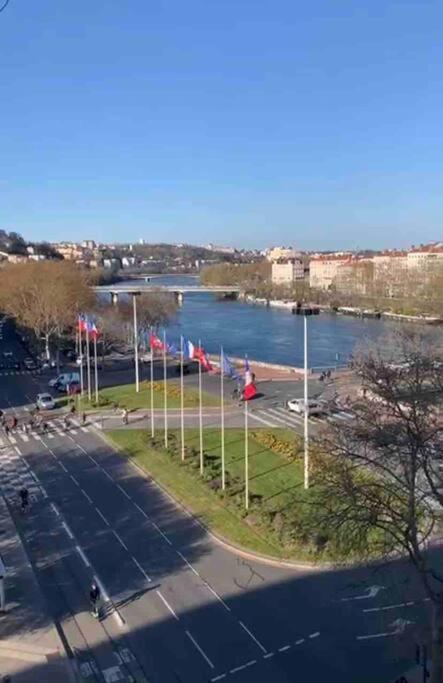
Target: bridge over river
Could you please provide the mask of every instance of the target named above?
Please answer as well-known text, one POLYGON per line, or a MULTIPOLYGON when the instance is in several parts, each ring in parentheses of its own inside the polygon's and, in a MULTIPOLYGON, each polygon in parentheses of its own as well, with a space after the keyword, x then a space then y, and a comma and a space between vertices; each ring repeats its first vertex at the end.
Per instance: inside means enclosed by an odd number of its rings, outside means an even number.
POLYGON ((109 294, 113 303, 117 303, 119 295, 131 295, 135 296, 143 293, 162 292, 171 293, 175 295, 179 304, 183 304, 184 294, 189 293, 197 294, 210 293, 220 295, 229 298, 237 298, 241 291, 239 287, 235 286, 224 286, 170 285, 155 285, 148 282, 144 283, 134 282, 134 284, 127 284, 129 283, 97 286, 93 289, 98 293, 105 294, 109 294))

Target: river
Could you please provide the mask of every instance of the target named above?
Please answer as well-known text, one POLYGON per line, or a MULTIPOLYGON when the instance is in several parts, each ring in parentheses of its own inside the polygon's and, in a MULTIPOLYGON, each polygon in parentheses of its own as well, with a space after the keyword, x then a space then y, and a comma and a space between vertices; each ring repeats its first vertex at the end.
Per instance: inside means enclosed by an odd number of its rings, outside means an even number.
MULTIPOLYGON (((181 333, 196 344, 201 339, 202 344, 209 353, 219 353, 221 344, 228 356, 242 357, 246 354, 252 359, 273 363, 303 367, 303 317, 294 315, 289 311, 229 300, 220 300, 211 294, 185 294, 183 306, 179 310, 176 318, 167 329, 168 338, 177 344, 181 333)), ((346 364, 357 345, 377 338, 397 328, 398 324, 392 322, 323 313, 308 318, 308 364, 312 369, 346 364)), ((194 276, 165 276, 153 278, 152 285, 198 285, 198 278, 194 276)), ((134 279, 121 284, 135 284, 134 279)))

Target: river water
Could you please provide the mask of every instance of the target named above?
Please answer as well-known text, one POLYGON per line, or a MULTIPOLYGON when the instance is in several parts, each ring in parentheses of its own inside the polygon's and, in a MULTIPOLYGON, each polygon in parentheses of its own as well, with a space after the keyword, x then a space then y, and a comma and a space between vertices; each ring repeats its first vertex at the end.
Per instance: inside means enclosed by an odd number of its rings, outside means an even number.
MULTIPOLYGON (((208 353, 219 353, 221 344, 228 356, 243 357, 246 353, 249 358, 261 361, 303 367, 303 317, 294 315, 289 311, 235 301, 217 299, 213 294, 185 294, 183 306, 179 309, 176 319, 167 329, 168 340, 177 343, 181 334, 195 344, 200 340, 208 353)), ((396 328, 398 324, 385 321, 322 313, 308 318, 308 366, 320 368, 346 364, 357 344, 370 340, 374 340, 396 328)), ((197 285, 199 280, 194 276, 160 276, 152 279, 152 286, 171 285, 197 285)), ((134 279, 123 284, 135 284, 134 279)))

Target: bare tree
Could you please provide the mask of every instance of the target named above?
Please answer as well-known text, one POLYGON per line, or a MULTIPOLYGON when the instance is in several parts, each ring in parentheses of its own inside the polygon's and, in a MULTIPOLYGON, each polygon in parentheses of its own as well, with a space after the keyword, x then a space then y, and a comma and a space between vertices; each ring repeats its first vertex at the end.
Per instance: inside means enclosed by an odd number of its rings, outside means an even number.
POLYGON ((343 555, 350 553, 360 558, 377 555, 387 557, 401 553, 409 557, 433 606, 432 640, 433 664, 432 683, 443 683, 443 577, 435 562, 435 553, 428 552, 441 536, 439 524, 443 503, 443 485, 440 465, 443 452, 443 439, 441 407, 443 394, 443 358, 441 350, 427 334, 415 331, 398 334, 395 347, 382 345, 377 349, 360 354, 355 362, 355 370, 362 378, 362 395, 354 402, 355 421, 347 425, 332 426, 323 436, 322 446, 317 456, 315 480, 323 502, 318 520, 338 541, 343 555))
POLYGON ((49 359, 51 338, 74 326, 78 314, 91 306, 94 298, 86 273, 72 263, 64 261, 51 261, 33 262, 5 266, 0 283, 0 307, 8 315, 16 319, 20 324, 33 330, 37 337, 44 340, 46 355, 49 359))

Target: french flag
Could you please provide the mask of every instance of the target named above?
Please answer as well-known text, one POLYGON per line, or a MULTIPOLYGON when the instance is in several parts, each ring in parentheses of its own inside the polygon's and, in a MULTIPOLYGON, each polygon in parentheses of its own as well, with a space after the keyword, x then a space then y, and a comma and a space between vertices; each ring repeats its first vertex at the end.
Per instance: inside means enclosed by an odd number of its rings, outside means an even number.
POLYGON ((193 343, 189 340, 186 340, 184 344, 184 354, 187 359, 192 360, 196 358, 195 347, 193 343))
POLYGON ((254 382, 253 374, 250 369, 249 363, 247 358, 245 358, 244 369, 245 370, 244 375, 244 381, 245 383, 243 393, 243 398, 245 401, 250 400, 256 396, 257 392, 256 386, 254 382))

